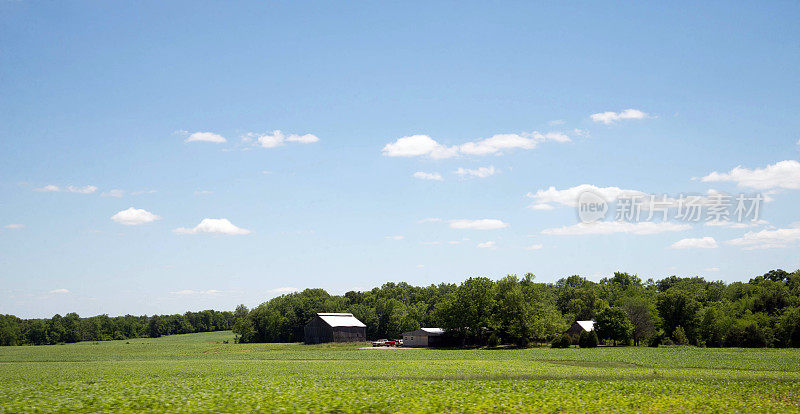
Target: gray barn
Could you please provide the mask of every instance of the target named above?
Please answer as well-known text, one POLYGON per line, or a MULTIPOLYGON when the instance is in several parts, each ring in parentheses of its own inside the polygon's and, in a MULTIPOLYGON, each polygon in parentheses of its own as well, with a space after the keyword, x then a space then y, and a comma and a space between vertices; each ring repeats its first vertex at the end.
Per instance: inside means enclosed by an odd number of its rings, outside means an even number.
POLYGON ((440 328, 421 328, 417 330, 403 333, 403 347, 424 347, 440 345, 444 330, 440 328))
POLYGON ((353 316, 351 313, 317 313, 315 317, 305 325, 304 332, 304 342, 307 344, 313 344, 329 342, 361 342, 366 341, 366 325, 353 316))
POLYGON ((579 337, 582 332, 590 332, 594 330, 595 320, 586 320, 584 321, 578 321, 574 322, 570 328, 565 332, 571 338, 573 343, 577 343, 579 337))

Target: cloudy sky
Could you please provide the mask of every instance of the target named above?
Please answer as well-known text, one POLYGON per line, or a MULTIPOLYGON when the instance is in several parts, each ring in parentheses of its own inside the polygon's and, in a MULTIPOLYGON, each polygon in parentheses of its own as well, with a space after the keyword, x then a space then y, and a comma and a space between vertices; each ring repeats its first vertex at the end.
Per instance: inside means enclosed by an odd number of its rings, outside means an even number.
POLYGON ((453 3, 250 3, 234 8, 225 3, 137 2, 0 2, 0 312, 29 317, 68 313, 153 314, 257 304, 273 296, 310 286, 338 293, 398 280, 421 285, 462 280, 470 276, 533 272, 543 282, 578 273, 595 280, 619 270, 657 279, 673 274, 737 282, 775 268, 800 269, 800 81, 800 6, 795 2, 743 5, 717 2, 648 7, 634 3, 508 4, 453 3), (742 225, 676 222, 578 224, 576 195, 587 188, 612 201, 621 194, 765 194, 760 220, 742 225))

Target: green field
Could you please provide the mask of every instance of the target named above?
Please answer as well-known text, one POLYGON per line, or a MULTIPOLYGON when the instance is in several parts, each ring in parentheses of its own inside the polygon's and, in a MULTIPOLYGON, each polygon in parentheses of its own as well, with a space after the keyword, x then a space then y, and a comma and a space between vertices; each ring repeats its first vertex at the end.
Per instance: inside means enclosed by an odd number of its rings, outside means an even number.
POLYGON ((323 412, 639 412, 643 411, 766 412, 800 412, 800 350, 771 349, 629 348, 564 349, 358 350, 360 345, 234 344, 230 331, 122 341, 0 348, 0 412, 323 412))

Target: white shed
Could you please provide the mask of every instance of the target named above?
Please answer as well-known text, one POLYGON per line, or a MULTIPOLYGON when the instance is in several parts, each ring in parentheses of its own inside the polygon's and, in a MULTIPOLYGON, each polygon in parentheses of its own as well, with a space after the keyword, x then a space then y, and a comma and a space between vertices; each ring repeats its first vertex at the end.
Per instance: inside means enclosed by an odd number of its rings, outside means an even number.
POLYGON ((403 347, 424 347, 433 346, 439 344, 441 337, 444 333, 443 328, 421 328, 417 330, 403 333, 403 347))

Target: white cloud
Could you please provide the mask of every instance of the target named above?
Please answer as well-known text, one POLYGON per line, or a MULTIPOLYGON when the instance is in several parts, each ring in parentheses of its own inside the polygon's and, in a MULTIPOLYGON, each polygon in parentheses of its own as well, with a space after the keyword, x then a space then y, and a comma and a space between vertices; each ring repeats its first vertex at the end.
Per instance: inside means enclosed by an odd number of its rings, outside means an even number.
POLYGON ((554 208, 553 206, 549 204, 540 203, 536 203, 528 206, 530 209, 543 211, 546 210, 553 210, 554 208))
POLYGON ((563 142, 571 141, 567 135, 559 132, 551 132, 543 134, 535 131, 530 133, 508 134, 497 134, 489 138, 465 143, 461 145, 448 147, 441 144, 427 135, 417 135, 402 137, 391 143, 385 145, 382 150, 383 155, 393 157, 408 157, 425 156, 435 159, 440 159, 456 157, 460 154, 475 155, 501 154, 503 150, 520 149, 533 149, 540 143, 548 141, 563 142))
POLYGON ((302 135, 294 134, 285 134, 279 130, 275 130, 267 134, 248 133, 243 138, 243 142, 251 142, 264 148, 273 148, 284 145, 286 143, 298 143, 305 144, 318 142, 319 138, 312 134, 306 134, 302 135))
POLYGON ((84 194, 90 194, 95 192, 98 188, 94 186, 90 185, 85 186, 81 187, 70 185, 62 189, 61 187, 54 185, 46 185, 42 187, 34 189, 35 191, 44 192, 66 192, 84 194))
POLYGON ((718 267, 710 267, 703 270, 710 272, 717 272, 721 269, 718 267))
POLYGON ((647 118, 650 116, 642 111, 635 109, 626 109, 618 113, 609 111, 605 112, 592 114, 591 119, 595 122, 606 124, 612 124, 618 121, 628 119, 642 119, 647 118))
POLYGON ((426 156, 436 159, 448 158, 456 156, 458 152, 456 147, 446 147, 440 144, 429 136, 425 135, 413 135, 397 139, 394 143, 386 144, 382 150, 383 156, 396 157, 405 157, 426 156))
POLYGON ((479 248, 494 249, 496 248, 496 242, 494 241, 488 241, 486 242, 485 242, 477 244, 478 249, 479 248))
POLYGON ((563 120, 553 120, 549 122, 548 121, 548 125, 552 126, 556 126, 565 124, 565 121, 563 120))
POLYGON ((268 292, 270 293, 277 294, 285 294, 289 293, 298 292, 299 290, 298 288, 292 287, 280 287, 278 288, 272 289, 268 292))
POLYGON ((425 242, 420 242, 420 244, 425 245, 439 245, 442 243, 439 241, 423 241, 425 242))
POLYGON ((438 173, 430 173, 418 171, 413 174, 413 177, 418 179, 427 180, 431 180, 442 181, 443 177, 438 173))
POLYGON ((429 217, 431 218, 426 218, 418 220, 417 223, 439 222, 443 221, 442 220, 441 218, 429 217))
POLYGON ((493 175, 498 172, 493 165, 488 167, 480 167, 476 169, 471 169, 459 168, 454 172, 462 177, 466 176, 480 178, 485 178, 493 175))
POLYGON ((56 289, 49 291, 49 293, 54 294, 66 294, 71 292, 67 289, 61 288, 60 289, 56 289))
POLYGON ((459 151, 464 154, 475 155, 500 154, 503 150, 520 149, 533 149, 537 147, 539 143, 548 141, 565 142, 571 141, 567 135, 557 132, 552 132, 544 134, 535 131, 530 133, 510 134, 497 134, 489 138, 472 142, 468 142, 459 146, 459 151))
POLYGON ((197 234, 204 233, 233 235, 245 235, 251 233, 251 231, 246 229, 240 228, 234 225, 228 220, 223 218, 219 219, 205 218, 195 227, 190 229, 188 228, 178 228, 172 231, 178 234, 197 234))
POLYGON ((535 202, 528 207, 535 210, 548 210, 553 209, 552 204, 560 204, 564 206, 576 207, 581 193, 588 191, 594 192, 608 202, 612 202, 621 197, 627 198, 637 196, 645 196, 645 193, 639 191, 622 189, 617 187, 599 187, 587 184, 584 184, 562 190, 557 190, 553 185, 546 190, 539 190, 535 193, 528 193, 527 197, 532 198, 535 202))
POLYGON ((497 219, 478 219, 476 220, 460 219, 458 220, 450 220, 450 227, 456 229, 490 230, 506 228, 509 224, 497 219))
POLYGON ((160 217, 143 209, 137 209, 133 207, 118 212, 111 217, 112 220, 120 224, 127 225, 139 225, 149 223, 160 219, 160 217))
POLYGON ((386 239, 395 240, 400 240, 404 239, 404 236, 400 235, 388 235, 390 236, 385 236, 386 239))
POLYGON ((724 227, 736 229, 755 227, 770 224, 765 220, 762 219, 754 221, 747 221, 741 222, 733 221, 715 220, 707 221, 703 224, 706 226, 717 227, 724 227))
POLYGON ((120 198, 124 196, 124 190, 118 189, 113 189, 109 191, 101 194, 102 197, 111 197, 120 198))
POLYGON ((157 192, 157 190, 149 189, 151 190, 140 190, 131 192, 130 194, 133 195, 152 194, 157 192))
POLYGON ((674 243, 670 247, 673 249, 709 249, 718 247, 716 240, 712 237, 708 237, 696 238, 688 238, 682 239, 674 243))
POLYGON ((66 190, 67 192, 85 194, 90 194, 95 192, 98 188, 94 186, 90 185, 80 187, 69 185, 66 190))
POLYGON ((201 142, 224 143, 228 141, 220 135, 214 133, 208 132, 195 132, 188 136, 185 140, 186 143, 196 141, 201 142))
POLYGON ((686 224, 679 224, 667 222, 639 222, 635 223, 618 221, 600 221, 591 223, 579 223, 574 225, 542 230, 542 234, 551 235, 570 235, 611 234, 620 233, 642 235, 647 235, 668 232, 684 231, 690 229, 692 225, 686 224))
POLYGON ((25 225, 23 224, 19 224, 13 223, 11 224, 5 225, 4 228, 9 229, 20 229, 25 228, 25 225))
POLYGON ((539 250, 543 248, 543 245, 541 244, 533 244, 533 245, 525 247, 525 250, 529 250, 533 251, 535 250, 539 250))
POLYGON ((573 134, 577 136, 587 138, 591 136, 590 131, 589 131, 585 129, 579 129, 575 128, 577 129, 573 129, 573 134))
POLYGON ((34 189, 34 191, 45 192, 59 192, 61 191, 60 187, 59 187, 55 185, 46 185, 42 187, 34 189))
POLYGON ((310 143, 314 143, 319 141, 318 137, 312 134, 296 135, 298 134, 291 134, 286 137, 286 141, 288 142, 305 143, 303 144, 310 143))
POLYGON ((208 195, 213 194, 213 191, 209 190, 195 190, 194 193, 194 195, 208 195))
POLYGON ((720 173, 715 171, 700 179, 704 182, 736 182, 739 187, 744 187, 762 190, 779 188, 784 189, 800 189, 800 162, 793 160, 784 160, 771 165, 768 165, 764 168, 749 169, 738 166, 727 173, 720 173))
POLYGON ((205 290, 198 290, 187 289, 183 290, 171 292, 171 294, 182 295, 215 295, 223 292, 222 291, 213 289, 205 290))
POLYGON ((787 228, 771 229, 767 229, 756 232, 748 232, 740 238, 736 238, 728 241, 727 243, 732 245, 741 247, 747 250, 777 248, 784 248, 794 244, 800 241, 800 223, 794 223, 791 227, 787 228))

